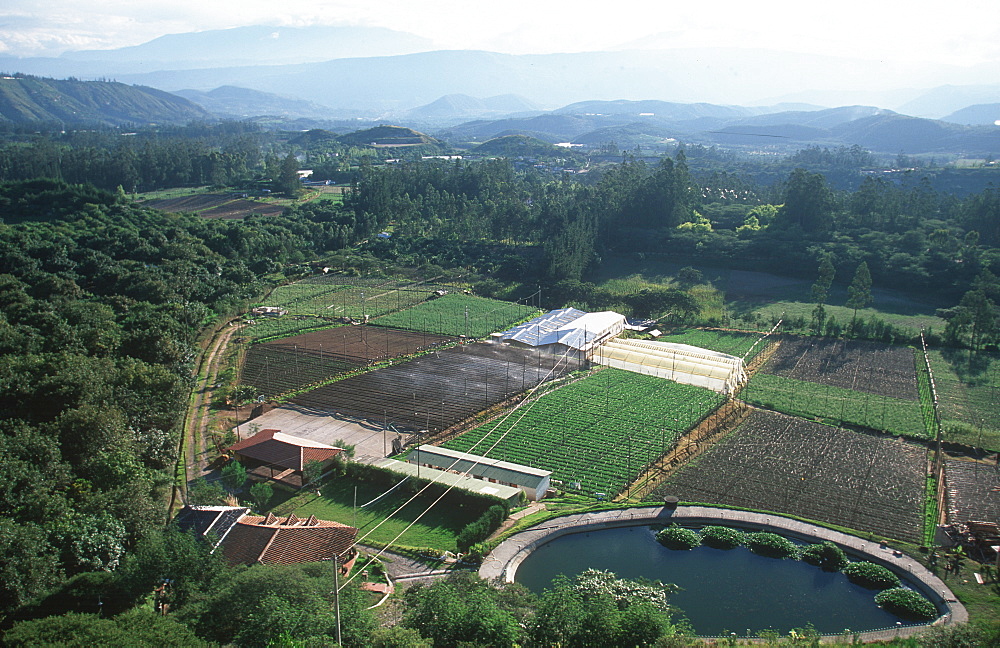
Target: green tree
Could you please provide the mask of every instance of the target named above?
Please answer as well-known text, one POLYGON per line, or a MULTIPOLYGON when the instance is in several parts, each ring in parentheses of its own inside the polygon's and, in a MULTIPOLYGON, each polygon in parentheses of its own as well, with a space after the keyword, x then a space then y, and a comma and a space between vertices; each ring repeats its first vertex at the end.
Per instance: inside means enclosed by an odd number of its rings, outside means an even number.
POLYGON ((826 317, 825 306, 835 274, 835 269, 829 256, 824 256, 819 266, 819 275, 817 280, 811 288, 812 299, 816 302, 816 306, 813 311, 814 331, 818 334, 822 334, 826 317))
POLYGON ((246 481, 247 477, 247 472, 245 467, 238 461, 233 459, 223 466, 221 473, 222 482, 226 489, 232 492, 238 491, 246 481))
POLYGON ((853 332, 857 319, 857 311, 870 305, 873 301, 873 297, 871 291, 872 285, 872 281, 869 269, 867 263, 863 261, 858 267, 851 283, 848 288, 848 299, 845 306, 853 309, 851 328, 853 332))
POLYGON ((823 175, 818 173, 811 173, 800 168, 792 171, 786 184, 784 205, 780 208, 778 221, 787 226, 798 226, 807 234, 825 233, 833 227, 834 196, 823 175))
POLYGON ((273 495, 273 488, 271 484, 267 482, 257 482, 252 485, 249 491, 250 497, 254 504, 257 511, 263 511, 265 507, 273 495))
POLYGON ((293 197, 298 195, 301 190, 301 184, 298 173, 299 166, 298 161, 294 154, 289 153, 281 162, 277 170, 277 174, 274 180, 274 186, 277 191, 293 197))
POLYGON ((102 618, 98 615, 73 613, 17 623, 4 636, 4 645, 13 647, 46 646, 58 646, 66 648, 89 648, 93 646, 133 646, 137 648, 154 648, 169 646, 199 648, 211 645, 195 636, 191 630, 172 618, 157 615, 148 610, 136 609, 111 619, 102 618))
POLYGON ((186 503, 193 506, 204 505, 219 505, 225 502, 226 493, 218 481, 209 482, 204 476, 200 476, 189 483, 187 490, 186 503))

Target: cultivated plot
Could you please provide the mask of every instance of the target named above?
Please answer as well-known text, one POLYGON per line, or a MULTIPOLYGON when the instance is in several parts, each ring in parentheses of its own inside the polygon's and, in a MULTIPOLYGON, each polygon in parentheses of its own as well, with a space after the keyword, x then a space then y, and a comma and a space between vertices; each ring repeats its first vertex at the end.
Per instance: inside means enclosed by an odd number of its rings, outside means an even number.
POLYGON ((323 411, 334 412, 389 424, 402 429, 439 431, 532 387, 544 381, 556 378, 579 367, 576 361, 526 351, 502 345, 480 343, 460 346, 433 352, 402 363, 325 385, 293 399, 293 403, 323 411))
POLYGON ((919 401, 913 349, 866 341, 800 337, 784 337, 763 371, 774 375, 882 396, 919 401))
POLYGON ((1000 355, 981 352, 970 358, 968 350, 930 350, 930 360, 938 393, 944 438, 971 446, 1000 450, 1000 355))
POLYGON ((877 343, 828 339, 804 338, 789 336, 782 339, 773 355, 742 391, 739 397, 755 405, 793 415, 842 425, 857 426, 920 438, 928 435, 920 403, 913 349, 877 343))
POLYGON ((403 311, 390 314, 376 320, 374 324, 419 331, 427 331, 441 335, 464 336, 471 338, 480 338, 506 329, 518 322, 538 315, 539 311, 533 307, 521 304, 459 294, 451 294, 423 303, 403 311))
POLYGON ((476 428, 446 443, 445 447, 553 471, 553 477, 569 485, 578 482, 583 490, 603 492, 612 498, 651 464, 673 447, 679 435, 694 425, 723 401, 724 397, 710 390, 611 368, 606 368, 597 373, 557 388, 528 403, 499 420, 476 428))
POLYGON ((413 354, 445 344, 454 338, 371 326, 338 326, 253 345, 248 349, 241 379, 242 383, 254 386, 268 398, 274 398, 332 378, 341 373, 388 359, 413 354))
POLYGON ((756 410, 743 424, 703 454, 682 468, 654 492, 654 496, 673 495, 685 501, 742 507, 797 516, 913 542, 921 542, 925 483, 926 451, 923 447, 900 440, 865 434, 809 422, 775 413, 756 410))
POLYGON ((946 506, 949 523, 966 523, 972 521, 1000 522, 1000 472, 996 463, 990 464, 948 458, 945 463, 946 506))
POLYGON ((349 317, 356 320, 377 317, 391 312, 408 308, 425 300, 433 294, 438 286, 380 278, 353 278, 340 275, 320 275, 276 288, 267 299, 267 305, 285 308, 292 315, 332 318, 349 317))
POLYGON ((659 341, 692 345, 742 358, 749 353, 746 358, 747 362, 764 348, 764 342, 758 343, 763 334, 753 332, 729 331, 698 329, 679 330, 657 338, 659 341))

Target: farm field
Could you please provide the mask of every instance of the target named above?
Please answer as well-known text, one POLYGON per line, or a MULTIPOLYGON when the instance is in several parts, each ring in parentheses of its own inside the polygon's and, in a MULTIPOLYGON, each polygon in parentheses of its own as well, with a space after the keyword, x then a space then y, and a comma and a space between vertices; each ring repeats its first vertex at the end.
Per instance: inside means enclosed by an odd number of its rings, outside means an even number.
POLYGON ((317 275, 300 281, 275 288, 266 300, 266 305, 286 308, 291 316, 307 316, 327 318, 349 317, 357 320, 376 317, 391 312, 411 307, 424 301, 434 293, 438 286, 422 284, 385 278, 355 278, 338 275, 317 275))
POLYGON ((910 348, 865 341, 791 336, 783 336, 778 347, 762 370, 768 374, 900 399, 919 400, 914 351, 910 348))
POLYGON ((338 412, 406 429, 439 431, 532 387, 542 382, 556 378, 578 368, 577 361, 537 354, 506 346, 483 343, 475 343, 441 350, 404 362, 325 385, 291 399, 294 404, 325 411, 338 412))
POLYGON ((774 353, 740 393, 741 398, 758 406, 809 419, 818 419, 835 424, 857 426, 924 439, 928 434, 920 404, 914 353, 910 348, 871 342, 790 336, 783 336, 774 353))
POLYGON ((282 213, 287 206, 275 203, 252 201, 229 194, 198 193, 186 195, 148 200, 145 205, 162 211, 175 213, 186 212, 197 213, 208 218, 242 219, 251 214, 269 215, 282 213))
POLYGON ((740 398, 754 405, 809 419, 818 419, 833 423, 859 426, 891 433, 925 439, 928 435, 919 401, 875 395, 843 388, 758 372, 740 393, 740 398))
POLYGON ((771 412, 755 410, 744 423, 701 455, 680 469, 651 495, 650 500, 673 494, 684 501, 743 507, 797 516, 912 542, 921 542, 925 485, 926 450, 917 444, 822 425, 771 412))
MULTIPOLYGON (((415 499, 377 528, 375 527, 409 499, 412 494, 403 487, 370 506, 360 507, 382 494, 386 489, 375 484, 362 481, 346 479, 336 479, 322 488, 322 496, 306 495, 291 500, 278 510, 292 509, 302 519, 314 514, 318 518, 358 526, 358 542, 389 543, 435 501, 436 497, 425 493, 415 499), (358 509, 354 508, 356 486, 358 509)), ((430 548, 442 551, 456 551, 456 535, 469 523, 481 516, 484 509, 467 504, 468 499, 448 494, 397 540, 394 544, 413 547, 430 548)))
POLYGON ((675 331, 657 338, 657 341, 692 345, 742 358, 747 352, 753 352, 746 360, 752 358, 764 348, 764 343, 756 344, 762 337, 761 333, 700 329, 688 329, 675 331))
POLYGON ((584 490, 615 496, 651 463, 667 452, 681 433, 692 427, 706 414, 722 402, 723 396, 709 390, 611 368, 606 368, 587 377, 557 388, 526 404, 500 420, 480 426, 442 445, 451 448, 553 471, 553 477, 567 483, 580 482, 584 490))
POLYGON ((963 523, 971 521, 984 521, 995 522, 1000 520, 1000 474, 995 463, 988 464, 956 459, 946 459, 945 464, 945 479, 947 519, 949 523, 963 523))
POLYGON ((441 335, 457 336, 464 335, 470 338, 482 338, 492 333, 505 330, 516 323, 537 316, 541 312, 531 306, 461 294, 449 294, 439 298, 428 301, 402 311, 379 317, 373 324, 418 331, 425 331, 441 335))
POLYGON ((929 354, 933 373, 938 392, 944 440, 1000 451, 1000 356, 981 352, 970 365, 968 351, 950 350, 931 350, 929 354))
POLYGON ((371 326, 339 326, 253 345, 248 349, 242 372, 242 382, 258 388, 259 392, 270 399, 334 377, 338 374, 383 360, 413 354, 448 343, 452 338, 371 326))

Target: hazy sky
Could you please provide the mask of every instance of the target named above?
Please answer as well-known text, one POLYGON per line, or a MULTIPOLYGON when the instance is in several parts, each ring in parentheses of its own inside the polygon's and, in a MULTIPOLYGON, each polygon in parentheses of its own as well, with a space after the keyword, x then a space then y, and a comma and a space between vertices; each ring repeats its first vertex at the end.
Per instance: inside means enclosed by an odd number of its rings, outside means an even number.
POLYGON ((951 0, 947 2, 918 0, 841 0, 825 3, 802 0, 624 0, 617 2, 582 0, 304 0, 283 3, 261 0, 4 0, 0 9, 0 53, 22 56, 54 55, 69 49, 102 49, 138 44, 164 34, 253 25, 363 24, 405 31, 434 40, 440 48, 471 48, 513 53, 569 52, 606 49, 637 41, 649 46, 670 47, 719 46, 754 47, 885 60, 971 64, 1000 60, 1000 0, 951 0))

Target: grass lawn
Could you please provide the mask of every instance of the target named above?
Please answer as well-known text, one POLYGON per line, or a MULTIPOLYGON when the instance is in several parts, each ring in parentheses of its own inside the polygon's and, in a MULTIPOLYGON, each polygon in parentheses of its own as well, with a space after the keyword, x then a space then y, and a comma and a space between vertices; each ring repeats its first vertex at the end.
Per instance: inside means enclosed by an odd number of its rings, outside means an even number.
POLYGON ((461 294, 450 294, 424 302, 410 308, 377 318, 373 323, 377 325, 452 336, 465 335, 471 338, 483 337, 491 333, 505 330, 518 322, 534 317, 539 313, 535 308, 526 305, 461 294))
POLYGON ((319 518, 357 526, 359 530, 358 543, 391 543, 409 547, 430 548, 441 551, 455 551, 457 535, 465 525, 479 518, 485 509, 470 503, 460 496, 447 495, 424 515, 397 540, 396 536, 434 501, 434 497, 422 494, 385 522, 386 518, 411 497, 412 493, 404 486, 370 506, 361 506, 382 494, 386 490, 373 484, 339 477, 322 489, 322 496, 316 496, 315 492, 301 494, 274 508, 275 515, 293 512, 302 519, 312 514, 319 518), (355 513, 355 491, 358 507, 355 513))

